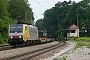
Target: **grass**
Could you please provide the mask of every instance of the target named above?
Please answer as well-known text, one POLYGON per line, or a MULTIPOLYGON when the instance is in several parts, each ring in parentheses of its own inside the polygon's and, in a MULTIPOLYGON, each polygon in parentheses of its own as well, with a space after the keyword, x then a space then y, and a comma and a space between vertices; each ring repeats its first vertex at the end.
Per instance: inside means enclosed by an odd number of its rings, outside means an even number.
POLYGON ((75 45, 75 49, 78 48, 83 47, 81 46, 85 46, 89 48, 90 48, 90 37, 78 37, 80 38, 75 37, 77 38, 73 37, 68 39, 69 41, 73 41, 77 42, 76 47, 75 45))
POLYGON ((61 59, 56 59, 59 60, 66 60, 66 58, 64 57, 61 59))
POLYGON ((75 47, 75 49, 78 48, 82 48, 80 47, 84 46, 86 45, 82 42, 78 42, 75 47))

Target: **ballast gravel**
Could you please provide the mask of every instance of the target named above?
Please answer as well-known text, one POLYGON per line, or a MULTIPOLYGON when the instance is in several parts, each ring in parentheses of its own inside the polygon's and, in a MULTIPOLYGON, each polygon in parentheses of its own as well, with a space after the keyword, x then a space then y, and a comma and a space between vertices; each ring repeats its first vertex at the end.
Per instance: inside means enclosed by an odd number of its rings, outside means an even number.
POLYGON ((52 46, 59 43, 58 41, 54 41, 54 42, 44 44, 31 46, 27 47, 20 48, 16 49, 7 50, 3 51, 0 51, 0 60, 6 58, 19 55, 22 54, 34 51, 40 49, 42 49, 47 47, 52 46))
POLYGON ((63 55, 62 56, 58 56, 56 60, 64 59, 69 60, 90 60, 90 48, 85 47, 87 46, 83 46, 80 48, 75 49, 77 50, 71 50, 63 55))
POLYGON ((70 44, 66 46, 68 47, 64 47, 64 49, 62 49, 58 50, 58 52, 53 54, 53 56, 48 56, 48 58, 40 59, 38 60, 90 60, 90 48, 85 47, 87 46, 83 46, 80 48, 74 49, 76 44, 76 42, 68 42, 70 41, 66 42, 70 44))

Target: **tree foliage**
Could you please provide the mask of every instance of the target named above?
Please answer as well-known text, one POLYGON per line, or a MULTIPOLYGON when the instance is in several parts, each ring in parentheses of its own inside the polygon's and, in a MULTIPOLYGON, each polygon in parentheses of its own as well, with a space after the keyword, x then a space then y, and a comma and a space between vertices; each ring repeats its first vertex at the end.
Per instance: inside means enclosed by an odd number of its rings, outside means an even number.
POLYGON ((62 26, 63 22, 62 24, 64 17, 65 19, 65 17, 71 6, 71 1, 68 2, 66 1, 62 2, 58 2, 56 5, 55 3, 55 7, 53 7, 50 9, 45 11, 44 16, 44 20, 46 29, 47 29, 49 37, 51 35, 53 37, 58 37, 58 34, 60 37, 61 31, 59 30, 63 29, 63 24, 62 26), (48 26, 48 27, 47 28, 47 26, 48 26))
POLYGON ((36 27, 37 26, 39 30, 44 30, 44 23, 43 19, 38 19, 36 23, 36 27))
POLYGON ((12 20, 9 16, 8 7, 9 5, 7 0, 0 0, 0 43, 4 43, 7 42, 7 37, 8 39, 7 35, 8 31, 8 25, 13 22, 12 21, 12 20))
POLYGON ((44 18, 43 19, 44 23, 44 27, 47 31, 49 37, 51 34, 52 37, 56 37, 56 38, 62 35, 64 35, 64 37, 66 37, 67 29, 70 25, 75 24, 79 27, 81 33, 82 30, 89 30, 90 32, 90 1, 88 0, 83 0, 77 3, 75 1, 71 1, 71 0, 69 2, 65 1, 63 2, 59 2, 55 4, 55 6, 49 9, 44 12, 44 18))
POLYGON ((9 13, 7 12, 8 10, 8 4, 7 0, 0 0, 0 18, 3 18, 4 16, 8 16, 9 13))
POLYGON ((36 23, 37 28, 38 26, 39 33, 39 37, 43 37, 43 32, 40 31, 44 31, 44 23, 43 19, 38 19, 36 23))
POLYGON ((19 22, 23 22, 32 23, 34 19, 32 10, 25 1, 26 0, 10 0, 9 3, 10 7, 9 5, 9 11, 11 14, 12 19, 13 17, 13 21, 17 21, 16 20, 19 22))

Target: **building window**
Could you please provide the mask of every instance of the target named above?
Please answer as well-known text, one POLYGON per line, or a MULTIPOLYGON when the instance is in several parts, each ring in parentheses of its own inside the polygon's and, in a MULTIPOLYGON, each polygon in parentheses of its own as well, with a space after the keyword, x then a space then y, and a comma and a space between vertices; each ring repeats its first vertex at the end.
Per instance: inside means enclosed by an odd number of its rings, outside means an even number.
POLYGON ((71 33, 75 33, 75 30, 71 30, 71 33))

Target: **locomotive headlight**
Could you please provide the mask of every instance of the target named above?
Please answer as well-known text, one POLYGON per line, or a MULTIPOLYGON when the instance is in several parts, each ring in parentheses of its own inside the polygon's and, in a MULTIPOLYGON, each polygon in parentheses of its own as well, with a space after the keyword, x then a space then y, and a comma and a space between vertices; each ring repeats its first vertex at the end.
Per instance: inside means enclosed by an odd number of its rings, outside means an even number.
POLYGON ((12 38, 12 36, 9 37, 12 38))
POLYGON ((19 38, 22 38, 22 36, 19 36, 19 38))

